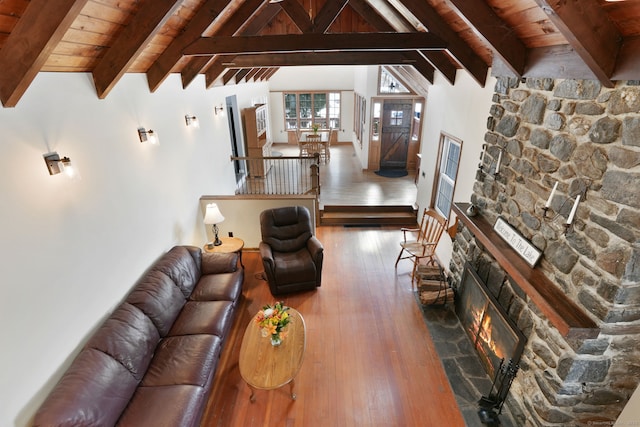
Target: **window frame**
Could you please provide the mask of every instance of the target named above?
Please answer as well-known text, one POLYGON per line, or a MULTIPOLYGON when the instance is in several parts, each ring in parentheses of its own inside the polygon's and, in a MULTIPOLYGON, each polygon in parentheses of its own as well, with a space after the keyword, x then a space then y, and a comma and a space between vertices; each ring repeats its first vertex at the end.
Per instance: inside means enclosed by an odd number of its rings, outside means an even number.
POLYGON ((438 154, 433 186, 431 205, 435 210, 445 218, 449 218, 451 213, 451 207, 453 203, 462 154, 463 140, 441 131, 438 150, 438 154), (451 147, 456 145, 458 153, 454 170, 448 167, 446 163, 450 159, 451 147), (441 205, 441 197, 451 196, 448 202, 448 211, 444 212, 441 205), (450 193, 444 194, 445 190, 441 187, 444 181, 450 188, 450 193), (448 176, 454 172, 454 177, 448 176))
POLYGON ((284 129, 287 131, 303 131, 312 129, 316 122, 322 129, 340 129, 342 121, 342 93, 338 90, 327 90, 323 91, 289 91, 283 92, 284 122, 284 129), (287 117, 287 107, 288 109, 287 96, 295 96, 295 104, 296 112, 295 117, 287 117), (324 94, 324 108, 325 112, 324 116, 317 115, 317 112, 322 110, 315 107, 316 99, 321 99, 324 94), (302 118, 301 109, 309 108, 309 114, 302 118), (295 127, 289 126, 295 122, 295 127), (301 108, 301 102, 305 105, 301 108))

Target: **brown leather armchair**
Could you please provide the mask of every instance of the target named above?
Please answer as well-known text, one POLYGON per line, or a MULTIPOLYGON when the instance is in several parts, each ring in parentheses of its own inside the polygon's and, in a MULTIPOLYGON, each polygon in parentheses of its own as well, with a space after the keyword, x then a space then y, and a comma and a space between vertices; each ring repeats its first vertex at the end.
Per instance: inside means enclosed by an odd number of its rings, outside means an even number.
POLYGON ((259 246, 260 251, 268 284, 273 295, 291 292, 315 289, 321 285, 321 277, 323 258, 323 247, 321 243, 313 234, 309 210, 302 206, 292 206, 266 210, 261 213, 260 218, 262 241, 259 246))

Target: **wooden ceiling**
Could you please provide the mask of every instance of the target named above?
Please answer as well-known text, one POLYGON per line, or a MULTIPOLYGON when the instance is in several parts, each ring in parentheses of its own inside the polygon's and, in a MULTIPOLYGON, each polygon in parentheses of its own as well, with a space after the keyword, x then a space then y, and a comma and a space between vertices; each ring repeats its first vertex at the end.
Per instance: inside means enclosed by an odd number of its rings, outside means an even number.
POLYGON ((206 86, 268 79, 279 67, 302 65, 390 65, 416 73, 432 82, 436 70, 454 84, 457 69, 466 69, 480 85, 484 84, 490 66, 494 75, 526 77, 575 78, 596 79, 611 88, 616 80, 640 80, 640 0, 281 0, 94 0, 0 0, 0 99, 5 107, 14 107, 39 72, 92 72, 98 98, 104 98, 125 73, 146 73, 150 91, 155 91, 170 73, 180 73, 184 88, 200 74, 205 74, 206 86))

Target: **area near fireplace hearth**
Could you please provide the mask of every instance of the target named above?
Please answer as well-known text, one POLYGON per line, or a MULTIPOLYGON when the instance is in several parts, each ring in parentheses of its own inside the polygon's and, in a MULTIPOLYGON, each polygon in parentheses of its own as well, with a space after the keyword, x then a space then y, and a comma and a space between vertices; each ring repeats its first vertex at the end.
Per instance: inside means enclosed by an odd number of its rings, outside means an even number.
POLYGON ((475 274, 483 282, 506 316, 526 340, 507 402, 511 412, 522 426, 583 426, 614 422, 637 387, 640 376, 640 355, 637 350, 640 334, 640 210, 640 81, 619 82, 614 88, 602 87, 597 81, 585 80, 520 79, 498 78, 484 140, 486 147, 469 202, 475 206, 476 216, 466 216, 467 204, 458 204, 453 210, 460 220, 449 268, 453 287, 459 291, 466 275, 475 274), (493 230, 498 218, 518 232, 526 242, 543 253, 533 268, 493 230))

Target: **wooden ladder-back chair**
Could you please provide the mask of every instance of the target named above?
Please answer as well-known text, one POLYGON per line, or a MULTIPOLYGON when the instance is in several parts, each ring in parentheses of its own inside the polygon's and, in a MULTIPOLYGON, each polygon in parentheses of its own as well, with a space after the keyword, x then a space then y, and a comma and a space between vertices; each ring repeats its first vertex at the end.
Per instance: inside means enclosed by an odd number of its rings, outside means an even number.
POLYGON ((425 208, 422 216, 421 223, 419 228, 402 228, 403 236, 403 241, 400 242, 401 250, 395 263, 395 268, 401 259, 413 259, 414 265, 412 271, 412 286, 416 283, 418 266, 426 259, 426 265, 438 265, 435 256, 435 250, 442 234, 447 227, 447 220, 441 216, 434 210, 425 208), (410 239, 411 235, 415 235, 417 233, 415 240, 410 239))

